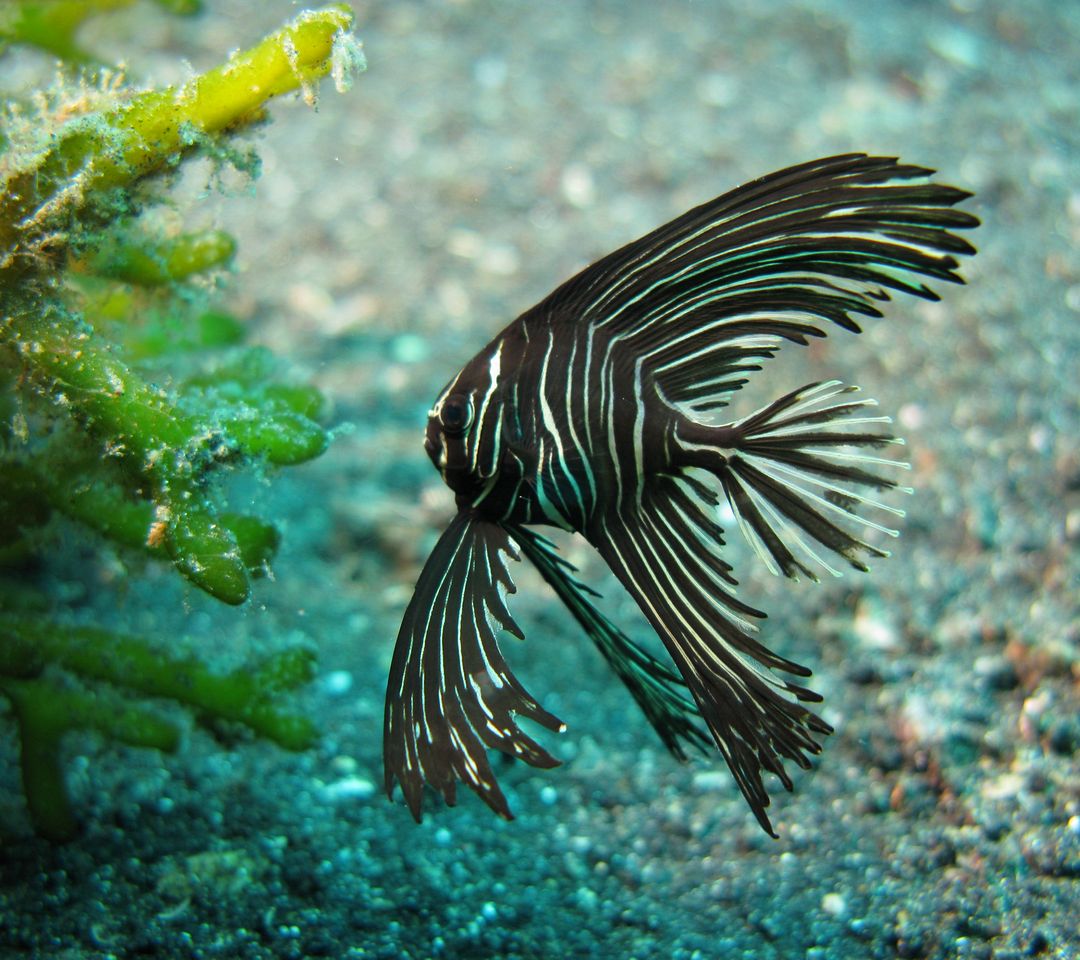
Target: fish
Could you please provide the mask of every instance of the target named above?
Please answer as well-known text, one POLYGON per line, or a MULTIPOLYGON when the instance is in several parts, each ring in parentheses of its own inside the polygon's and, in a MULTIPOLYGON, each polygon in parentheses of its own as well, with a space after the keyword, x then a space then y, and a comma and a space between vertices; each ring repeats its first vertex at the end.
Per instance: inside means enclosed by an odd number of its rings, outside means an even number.
POLYGON ((738 596, 734 566, 723 556, 730 519, 771 573, 814 581, 889 555, 879 542, 895 536, 903 511, 887 500, 907 464, 883 454, 900 440, 858 387, 830 379, 785 392, 746 416, 724 421, 721 411, 783 345, 805 346, 834 327, 856 333, 895 292, 938 301, 928 282, 963 283, 958 263, 976 249, 954 231, 977 227, 977 217, 957 207, 973 194, 932 180, 935 171, 892 158, 850 152, 787 167, 712 199, 591 264, 507 325, 442 389, 429 412, 424 448, 455 497, 457 511, 424 565, 404 614, 391 661, 384 711, 384 784, 391 801, 398 783, 413 818, 420 823, 425 784, 453 806, 459 780, 506 820, 513 816, 487 755, 490 749, 545 770, 560 762, 518 724, 521 717, 555 733, 566 729, 512 674, 498 642, 502 633, 525 639, 506 602, 515 589, 508 562, 531 561, 630 693, 668 750, 678 759, 718 750, 761 828, 775 838, 764 775, 773 774, 790 793, 793 783, 785 762, 806 770, 833 728, 810 707, 823 699, 803 683, 812 671, 772 650, 759 638, 765 613, 738 596), (578 533, 599 555, 658 635, 670 664, 633 639, 599 610, 594 592, 538 526, 578 533))

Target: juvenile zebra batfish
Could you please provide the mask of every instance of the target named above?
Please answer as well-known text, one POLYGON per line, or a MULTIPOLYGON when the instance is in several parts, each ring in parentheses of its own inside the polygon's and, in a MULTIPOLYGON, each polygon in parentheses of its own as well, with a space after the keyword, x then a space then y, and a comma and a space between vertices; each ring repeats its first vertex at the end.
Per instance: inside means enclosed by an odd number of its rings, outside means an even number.
POLYGON ((407 607, 393 656, 385 705, 384 758, 387 796, 398 782, 417 822, 425 782, 453 806, 460 779, 505 819, 512 816, 486 754, 489 747, 544 769, 559 762, 518 726, 517 716, 561 732, 565 725, 536 701, 512 674, 496 641, 500 629, 523 638, 504 601, 514 589, 505 560, 528 557, 597 647, 675 757, 686 759, 685 746, 719 750, 761 827, 773 837, 763 771, 792 789, 785 759, 805 769, 831 727, 805 705, 822 697, 782 675, 806 678, 812 671, 771 651, 757 637, 764 613, 739 598, 719 521, 721 497, 766 568, 795 580, 846 565, 865 572, 864 558, 888 555, 874 542, 902 512, 877 497, 899 483, 887 472, 906 465, 878 456, 883 446, 900 442, 856 388, 830 379, 787 392, 741 419, 722 422, 717 413, 784 342, 805 345, 831 324, 858 333, 857 317, 876 317, 893 290, 936 301, 923 279, 962 283, 957 258, 975 249, 951 230, 973 228, 979 220, 954 206, 972 194, 928 180, 933 171, 887 158, 847 153, 783 169, 711 200, 590 265, 507 326, 440 392, 429 414, 424 447, 456 497, 458 512, 433 549, 407 607), (658 634, 676 669, 641 648, 599 611, 571 565, 533 527, 548 525, 579 533, 595 548, 658 634))

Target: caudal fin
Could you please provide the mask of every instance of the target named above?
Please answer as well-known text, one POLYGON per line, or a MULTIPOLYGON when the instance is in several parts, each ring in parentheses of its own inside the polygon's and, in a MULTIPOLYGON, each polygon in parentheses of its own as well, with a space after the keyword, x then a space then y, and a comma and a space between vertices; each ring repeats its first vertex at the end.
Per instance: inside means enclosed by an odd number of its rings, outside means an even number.
POLYGON ((890 521, 905 513, 858 488, 911 490, 878 471, 908 469, 909 465, 867 451, 904 442, 881 429, 892 420, 872 413, 877 401, 852 397, 860 389, 834 380, 809 384, 776 400, 743 419, 721 426, 704 425, 688 419, 679 422, 675 432, 683 466, 702 467, 717 476, 744 536, 772 572, 797 579, 799 573, 817 581, 816 566, 837 577, 841 574, 826 558, 828 550, 844 558, 854 569, 867 570, 862 556, 887 556, 889 552, 868 541, 871 531, 891 537, 898 536, 890 521))

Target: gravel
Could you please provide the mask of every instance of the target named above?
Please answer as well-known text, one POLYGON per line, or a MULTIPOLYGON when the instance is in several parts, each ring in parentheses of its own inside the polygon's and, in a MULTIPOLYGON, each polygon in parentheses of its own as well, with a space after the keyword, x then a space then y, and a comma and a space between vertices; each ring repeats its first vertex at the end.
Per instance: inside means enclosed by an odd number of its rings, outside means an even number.
MULTIPOLYGON (((15 744, 0 745, 0 955, 54 957, 639 958, 1066 958, 1080 956, 1080 724, 1078 718, 1080 422, 1076 375, 1080 344, 1080 5, 1038 0, 1022 4, 843 0, 551 3, 398 1, 357 5, 369 69, 344 97, 325 87, 317 112, 283 101, 257 139, 265 169, 255 188, 205 198, 206 169, 184 176, 190 224, 225 226, 241 243, 228 297, 253 334, 326 390, 341 430, 326 456, 256 492, 285 531, 274 575, 243 610, 222 609, 161 567, 131 568, 119 600, 107 563, 84 551, 57 577, 87 611, 121 627, 217 648, 225 659, 300 640, 318 644, 322 676, 301 699, 324 731, 318 748, 297 756, 260 743, 221 744, 197 727, 175 758, 71 736, 66 767, 85 831, 73 844, 55 848, 30 834, 18 788, 15 744), (421 826, 381 795, 381 701, 396 628, 421 563, 454 507, 418 442, 428 406, 439 389, 500 327, 584 263, 740 181, 797 161, 853 149, 898 154, 976 192, 978 254, 939 304, 897 302, 858 339, 842 333, 762 374, 756 399, 823 376, 859 383, 900 419, 917 487, 892 556, 870 573, 816 586, 781 584, 735 551, 745 595, 768 608, 771 645, 813 668, 834 733, 817 764, 771 807, 779 841, 763 836, 716 758, 683 767, 668 757, 625 693, 530 572, 517 569, 513 609, 529 640, 509 647, 515 672, 570 729, 546 740, 566 763, 555 771, 500 767, 516 821, 499 822, 470 794, 452 811, 429 803, 421 826)), ((212 0, 200 20, 170 20, 152 4, 92 25, 85 43, 162 83, 207 67, 295 13, 294 3, 212 0)), ((649 631, 581 544, 566 542, 567 554, 607 596, 606 609, 641 640, 649 631)))

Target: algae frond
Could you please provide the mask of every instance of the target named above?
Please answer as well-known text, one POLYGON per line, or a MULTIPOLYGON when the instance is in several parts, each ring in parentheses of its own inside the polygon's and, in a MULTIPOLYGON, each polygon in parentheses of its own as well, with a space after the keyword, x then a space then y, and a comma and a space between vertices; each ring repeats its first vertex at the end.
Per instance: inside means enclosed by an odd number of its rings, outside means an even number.
MULTIPOLYGON (((301 13, 283 28, 180 86, 139 90, 114 71, 64 73, 52 88, 5 102, 0 143, 0 567, 16 585, 0 589, 0 686, 19 728, 24 786, 36 829, 54 839, 72 836, 76 822, 63 788, 58 740, 70 728, 93 728, 123 742, 174 749, 179 729, 146 698, 165 698, 186 705, 200 716, 243 723, 259 734, 296 750, 312 742, 311 723, 277 706, 274 697, 311 677, 311 652, 286 650, 257 667, 219 676, 200 661, 164 652, 151 641, 80 624, 55 600, 30 613, 12 601, 32 564, 48 563, 56 525, 75 522, 120 549, 167 561, 194 585, 227 604, 241 604, 250 596, 251 580, 267 571, 280 537, 272 521, 223 509, 214 479, 225 470, 300 464, 322 453, 328 441, 319 391, 283 376, 283 365, 265 349, 243 346, 244 324, 210 304, 207 277, 229 266, 236 242, 222 230, 187 231, 152 216, 153 205, 166 197, 171 173, 200 153, 257 173, 255 152, 233 146, 234 135, 263 119, 269 99, 295 90, 312 103, 319 80, 330 75, 341 90, 363 62, 348 6, 336 5, 301 13)), ((89 59, 75 44, 75 30, 87 13, 126 4, 110 0, 93 4, 10 4, 0 19, 0 43, 57 41, 48 49, 71 62, 89 59), (50 32, 34 19, 43 10, 66 25, 50 32)))

